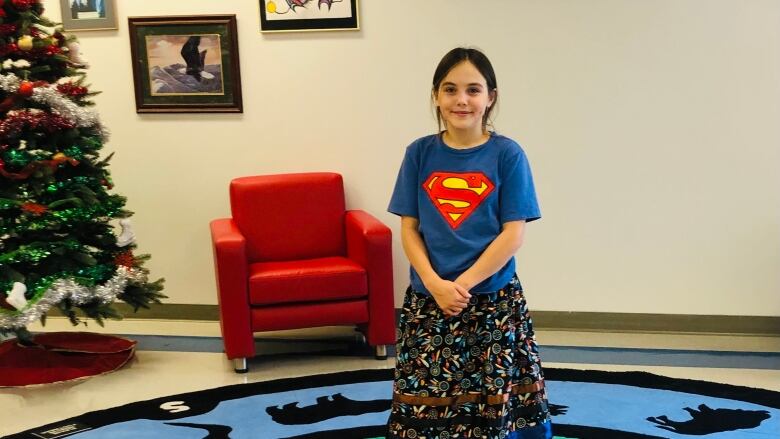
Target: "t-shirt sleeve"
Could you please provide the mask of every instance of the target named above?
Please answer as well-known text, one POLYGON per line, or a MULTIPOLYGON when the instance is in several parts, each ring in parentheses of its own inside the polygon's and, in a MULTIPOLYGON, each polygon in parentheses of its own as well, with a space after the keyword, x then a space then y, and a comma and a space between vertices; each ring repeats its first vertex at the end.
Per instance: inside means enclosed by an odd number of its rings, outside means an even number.
POLYGON ((406 152, 397 177, 393 193, 387 210, 392 213, 401 216, 405 216, 418 217, 418 163, 414 153, 415 149, 413 144, 408 147, 406 152))
POLYGON ((513 152, 505 162, 504 172, 499 195, 499 207, 500 223, 511 221, 523 220, 530 222, 541 218, 540 210, 537 199, 531 170, 525 153, 518 147, 519 151, 513 152))

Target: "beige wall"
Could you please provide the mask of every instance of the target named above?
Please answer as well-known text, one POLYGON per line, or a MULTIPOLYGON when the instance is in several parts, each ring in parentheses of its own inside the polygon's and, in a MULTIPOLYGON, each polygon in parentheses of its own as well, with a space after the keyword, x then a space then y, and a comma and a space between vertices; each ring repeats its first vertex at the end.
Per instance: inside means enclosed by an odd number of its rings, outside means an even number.
MULTIPOLYGON (((412 139, 436 129, 428 104, 428 84, 438 58, 454 45, 469 44, 485 49, 497 70, 501 100, 496 127, 525 147, 534 168, 544 219, 529 226, 527 242, 519 254, 519 270, 535 310, 754 315, 780 315, 780 176, 780 30, 780 2, 773 0, 542 1, 362 0, 360 32, 260 35, 256 1, 182 1, 118 0, 119 31, 79 32, 85 56, 91 61, 90 83, 104 93, 95 99, 103 120, 113 133, 107 152, 117 152, 111 168, 118 193, 128 196, 141 251, 153 254, 149 266, 155 275, 166 277, 170 303, 216 304, 208 221, 229 215, 227 188, 230 178, 254 174, 323 170, 339 171, 345 177, 348 207, 365 209, 393 227, 397 304, 409 279, 398 235, 398 220, 384 211, 404 148, 412 139), (241 115, 141 115, 135 114, 126 17, 234 12, 237 16, 245 112, 241 115)), ((59 18, 58 2, 46 0, 47 16, 59 18)))

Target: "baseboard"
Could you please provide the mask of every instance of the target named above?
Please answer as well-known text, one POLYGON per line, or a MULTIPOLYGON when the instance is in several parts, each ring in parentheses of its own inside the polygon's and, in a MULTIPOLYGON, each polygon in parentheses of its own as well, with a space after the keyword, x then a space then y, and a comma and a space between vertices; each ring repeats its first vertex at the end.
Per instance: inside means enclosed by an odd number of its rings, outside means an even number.
POLYGON ((577 312, 533 311, 532 315, 534 326, 541 329, 552 330, 624 332, 654 332, 725 334, 760 335, 780 336, 780 317, 774 316, 699 315, 670 314, 628 313, 577 312))
MULTIPOLYGON (((655 332, 759 335, 780 336, 780 317, 774 316, 697 315, 629 313, 533 311, 532 315, 535 329, 544 330, 638 332, 655 332)), ((140 310, 135 314, 127 304, 118 303, 114 306, 127 319, 191 320, 214 321, 219 319, 218 305, 186 304, 168 304, 140 310)), ((62 315, 53 309, 49 314, 53 316, 62 315)), ((397 316, 401 310, 396 309, 397 316)))

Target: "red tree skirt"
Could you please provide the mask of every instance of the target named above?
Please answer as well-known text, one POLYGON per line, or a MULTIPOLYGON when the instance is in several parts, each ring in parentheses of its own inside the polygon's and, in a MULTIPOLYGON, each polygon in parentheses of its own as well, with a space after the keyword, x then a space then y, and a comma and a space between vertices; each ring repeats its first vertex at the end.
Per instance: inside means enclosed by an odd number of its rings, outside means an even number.
POLYGON ((18 344, 16 338, 0 343, 0 387, 16 387, 55 383, 87 378, 96 375, 109 373, 120 368, 132 358, 137 342, 115 336, 84 332, 54 332, 37 334, 33 338, 34 346, 23 346, 18 344))

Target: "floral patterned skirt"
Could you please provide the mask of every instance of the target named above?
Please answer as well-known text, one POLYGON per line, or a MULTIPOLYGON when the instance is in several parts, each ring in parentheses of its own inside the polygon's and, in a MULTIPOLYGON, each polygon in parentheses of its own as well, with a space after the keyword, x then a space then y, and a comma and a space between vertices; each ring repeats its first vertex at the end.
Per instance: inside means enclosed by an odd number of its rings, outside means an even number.
POLYGON ((406 293, 397 336, 397 355, 394 379, 392 408, 389 420, 389 438, 431 439, 470 438, 548 439, 552 437, 549 413, 542 368, 531 320, 519 280, 514 277, 505 287, 494 293, 473 295, 468 306, 460 315, 446 318, 432 297, 409 288, 406 293))

